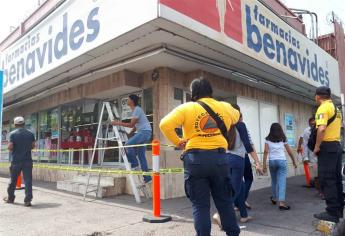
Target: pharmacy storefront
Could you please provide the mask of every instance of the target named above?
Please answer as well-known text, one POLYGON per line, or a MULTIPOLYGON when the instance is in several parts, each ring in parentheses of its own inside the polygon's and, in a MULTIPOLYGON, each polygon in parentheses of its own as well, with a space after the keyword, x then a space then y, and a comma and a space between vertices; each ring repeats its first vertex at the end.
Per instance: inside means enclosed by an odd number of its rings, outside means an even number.
MULTIPOLYGON (((84 165, 89 163, 91 151, 71 152, 55 152, 43 151, 52 149, 63 150, 90 148, 94 142, 102 102, 109 101, 117 107, 123 120, 130 120, 131 113, 125 102, 129 93, 137 93, 140 97, 142 106, 152 124, 154 137, 166 143, 158 127, 160 119, 172 109, 182 103, 190 101, 189 84, 195 78, 202 76, 209 79, 213 85, 217 99, 239 104, 258 152, 262 152, 264 139, 272 122, 280 122, 284 128, 290 145, 295 149, 299 135, 306 126, 308 118, 312 115, 314 107, 313 95, 316 87, 321 85, 330 86, 335 99, 340 99, 338 62, 314 43, 298 32, 257 0, 159 0, 128 0, 124 1, 98 0, 72 1, 65 1, 10 46, 1 52, 0 67, 4 72, 4 115, 2 139, 2 149, 7 145, 9 132, 14 129, 12 121, 16 115, 24 115, 27 127, 35 134, 38 147, 43 150, 35 154, 35 161, 53 164, 84 165)), ((165 175, 162 180, 162 198, 183 196, 183 174, 165 175)), ((161 157, 161 167, 181 167, 178 149, 163 147, 161 157)), ((105 153, 104 162, 115 169, 121 161, 117 151, 110 150, 105 153)), ((50 181, 60 180, 65 177, 58 175, 50 181)), ((109 141, 106 146, 115 146, 115 142, 109 141)), ((8 157, 2 155, 2 161, 8 161, 8 157)), ((101 162, 97 156, 95 163, 101 162)))

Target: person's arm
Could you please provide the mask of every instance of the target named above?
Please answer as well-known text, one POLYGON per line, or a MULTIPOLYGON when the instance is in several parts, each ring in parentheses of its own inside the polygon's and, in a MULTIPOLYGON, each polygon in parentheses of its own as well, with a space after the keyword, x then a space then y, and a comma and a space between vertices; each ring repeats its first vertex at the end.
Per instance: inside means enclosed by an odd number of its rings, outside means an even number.
POLYGON ((239 133, 241 140, 242 141, 247 153, 251 156, 255 163, 255 167, 258 173, 259 171, 260 175, 262 173, 262 169, 258 158, 257 154, 253 148, 252 144, 249 137, 247 128, 246 127, 245 123, 241 122, 240 122, 236 124, 236 127, 239 133))
POLYGON ((303 137, 300 137, 298 142, 297 153, 302 154, 303 151, 302 147, 303 141, 303 137))
POLYGON ((284 144, 285 148, 288 153, 288 154, 290 157, 293 163, 295 169, 296 167, 297 169, 297 163, 292 151, 289 145, 288 144, 284 144))
POLYGON ((13 142, 9 142, 8 146, 8 150, 11 151, 13 151, 13 145, 14 147, 13 142))
POLYGON ((35 140, 36 142, 35 137, 33 133, 31 137, 32 137, 32 142, 31 149, 34 149, 36 147, 36 143, 35 140))
POLYGON ((14 145, 13 134, 11 133, 9 138, 10 140, 9 144, 8 145, 8 149, 9 151, 13 151, 14 145))
POLYGON ((325 131, 327 127, 328 120, 330 116, 329 111, 327 106, 322 105, 321 104, 317 110, 315 118, 317 130, 316 144, 315 145, 313 152, 317 156, 320 150, 320 146, 324 138, 325 132, 325 131))
POLYGON ((126 122, 116 121, 114 120, 110 123, 115 126, 121 126, 129 128, 134 128, 136 123, 138 122, 140 116, 145 114, 144 113, 143 110, 139 107, 135 107, 132 114, 132 118, 131 118, 130 122, 126 122))
POLYGON ((134 127, 130 132, 128 135, 131 136, 136 132, 136 127, 134 127))
POLYGON ((263 174, 263 168, 262 168, 257 154, 254 148, 254 151, 248 154, 252 157, 252 158, 254 161, 255 167, 257 172, 261 175, 263 174))
POLYGON ((264 148, 263 163, 263 172, 266 173, 267 173, 267 165, 268 149, 268 145, 266 142, 264 148))
POLYGON ((115 126, 121 126, 130 128, 134 128, 136 123, 138 122, 138 118, 133 118, 129 121, 131 122, 125 123, 127 122, 115 121, 116 120, 111 121, 112 125, 115 126))
POLYGON ((184 105, 187 105, 185 104, 179 106, 172 111, 162 119, 159 126, 161 131, 166 138, 172 143, 176 146, 180 148, 184 148, 184 145, 185 147, 187 141, 183 139, 179 138, 175 130, 175 128, 180 127, 183 125, 185 117, 184 105))
POLYGON ((244 123, 242 122, 240 122, 236 124, 236 127, 239 133, 240 137, 241 140, 245 148, 247 153, 250 153, 254 151, 252 146, 250 142, 248 134, 247 129, 244 123))
POLYGON ((327 127, 326 125, 320 125, 319 127, 318 125, 317 132, 317 137, 315 147, 313 152, 315 155, 319 155, 318 154, 320 150, 320 146, 323 139, 324 139, 325 131, 327 127))

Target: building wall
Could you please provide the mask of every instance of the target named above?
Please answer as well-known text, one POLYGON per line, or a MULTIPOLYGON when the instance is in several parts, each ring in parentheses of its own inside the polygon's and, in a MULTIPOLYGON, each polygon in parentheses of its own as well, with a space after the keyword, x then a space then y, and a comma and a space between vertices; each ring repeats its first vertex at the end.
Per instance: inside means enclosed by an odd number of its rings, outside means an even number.
POLYGON ((334 33, 326 34, 328 35, 323 35, 318 38, 318 45, 322 48, 328 53, 332 56, 338 61, 339 69, 339 76, 341 89, 341 93, 345 93, 345 39, 344 30, 342 26, 342 25, 335 21, 334 24, 334 33))
MULTIPOLYGON (((222 91, 226 93, 253 99, 277 105, 279 109, 279 119, 280 123, 284 124, 284 113, 288 112, 294 114, 296 119, 296 140, 298 140, 299 135, 307 125, 307 121, 311 114, 313 109, 311 105, 301 103, 290 98, 285 98, 269 92, 261 90, 202 71, 195 71, 187 73, 180 72, 171 68, 158 68, 159 74, 159 79, 154 82, 151 78, 152 70, 148 71, 140 75, 132 72, 124 71, 110 75, 88 83, 60 92, 42 100, 5 113, 7 117, 15 115, 20 111, 29 114, 36 111, 49 108, 94 94, 104 93, 118 86, 128 85, 140 88, 153 87, 154 133, 154 138, 160 139, 162 146, 161 150, 160 163, 161 168, 169 168, 182 167, 182 162, 179 158, 181 152, 167 146, 170 143, 164 138, 159 129, 159 121, 170 111, 174 108, 174 88, 179 88, 188 91, 190 82, 195 78, 202 76, 209 79, 213 86, 215 91, 222 91)), ((183 172, 176 174, 166 174, 162 176, 161 187, 162 199, 165 199, 184 196, 183 179, 183 172)), ((51 171, 35 171, 35 179, 52 181, 68 179, 77 174, 77 172, 68 173, 68 174, 51 173, 51 171)), ((147 151, 147 159, 151 167, 151 152, 147 151)), ((8 173, 7 168, 2 168, 1 173, 8 173)), ((290 167, 290 175, 296 174, 290 167)), ((130 192, 130 188, 127 186, 127 191, 130 192)), ((300 168, 297 173, 302 173, 300 168)))
POLYGON ((336 48, 335 53, 337 61, 338 59, 339 69, 339 75, 341 87, 341 91, 344 95, 345 93, 345 39, 344 30, 341 23, 336 22, 334 23, 335 31, 335 36, 336 48))

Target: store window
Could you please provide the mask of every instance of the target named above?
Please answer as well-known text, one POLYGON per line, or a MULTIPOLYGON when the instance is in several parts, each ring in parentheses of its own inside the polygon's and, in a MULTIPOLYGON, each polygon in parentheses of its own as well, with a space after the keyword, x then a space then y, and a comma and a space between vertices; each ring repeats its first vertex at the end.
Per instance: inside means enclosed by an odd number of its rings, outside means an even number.
POLYGON ((174 108, 175 108, 180 105, 184 103, 192 101, 191 100, 191 95, 190 93, 185 91, 182 89, 178 88, 174 88, 174 99, 173 104, 174 108))
MULTIPOLYGON (((38 138, 38 115, 37 113, 33 113, 35 114, 28 115, 24 117, 25 121, 25 128, 29 130, 34 134, 36 142, 36 146, 38 147, 37 136, 38 138)), ((33 161, 38 162, 39 160, 39 154, 38 152, 34 152, 33 151, 32 156, 33 161)))
POLYGON ((2 149, 1 152, 2 152, 0 156, 0 162, 10 161, 9 160, 8 149, 7 149, 9 141, 10 127, 10 123, 8 120, 7 122, 3 122, 2 128, 2 132, 1 149, 2 149))
MULTIPOLYGON (((38 147, 41 151, 38 154, 40 162, 57 163, 58 159, 58 152, 54 152, 50 151, 58 149, 59 139, 59 109, 55 108, 47 111, 42 111, 38 113, 38 119, 39 129, 37 141, 38 147)), ((31 129, 34 127, 30 125, 31 129)))
MULTIPOLYGON (((70 150, 77 150, 81 149, 92 148, 93 146, 96 135, 98 122, 98 105, 97 101, 93 100, 85 100, 74 103, 65 105, 61 107, 61 149, 70 150)), ((92 151, 72 151, 68 152, 63 152, 60 157, 61 163, 78 164, 88 164, 91 159, 92 151)), ((95 157, 94 163, 98 163, 98 154, 95 157)))
MULTIPOLYGON (((191 100, 191 95, 190 93, 185 91, 182 89, 178 88, 174 88, 174 99, 173 104, 174 108, 175 108, 184 103, 192 101, 191 100)), ((183 136, 183 132, 181 127, 177 128, 175 128, 175 131, 180 138, 184 137, 183 136)))

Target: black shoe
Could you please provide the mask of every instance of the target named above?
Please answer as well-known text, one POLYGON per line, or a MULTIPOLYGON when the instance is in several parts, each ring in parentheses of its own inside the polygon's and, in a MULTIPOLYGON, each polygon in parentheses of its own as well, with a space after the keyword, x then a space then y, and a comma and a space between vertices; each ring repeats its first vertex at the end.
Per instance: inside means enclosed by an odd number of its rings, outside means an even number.
POLYGON ((5 203, 12 204, 14 203, 14 200, 10 200, 8 199, 10 198, 7 197, 3 198, 3 200, 5 203))
POLYGON ((277 201, 272 199, 274 198, 271 196, 270 199, 272 204, 275 205, 276 205, 277 201))
POLYGON ((26 207, 31 207, 32 206, 31 202, 25 202, 24 205, 26 207))
POLYGON ((320 220, 328 221, 332 222, 337 223, 339 222, 339 218, 331 215, 327 212, 321 212, 323 213, 315 214, 314 213, 314 218, 316 218, 320 220))
POLYGON ((279 208, 281 211, 285 210, 289 210, 292 208, 289 206, 279 206, 279 208))

